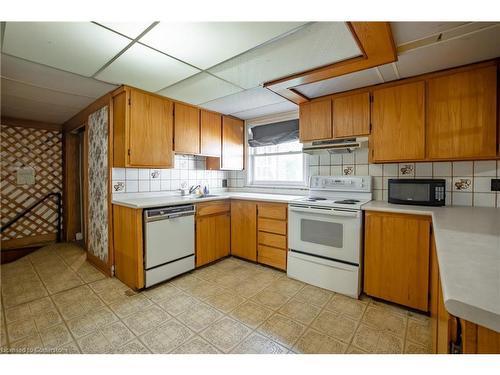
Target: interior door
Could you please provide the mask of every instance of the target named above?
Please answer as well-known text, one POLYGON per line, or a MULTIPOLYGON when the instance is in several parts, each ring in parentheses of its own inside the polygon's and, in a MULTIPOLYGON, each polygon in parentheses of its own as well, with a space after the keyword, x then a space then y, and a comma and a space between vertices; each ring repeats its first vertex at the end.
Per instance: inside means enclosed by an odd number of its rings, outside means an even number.
POLYGON ((173 166, 172 132, 173 110, 173 103, 169 100, 137 91, 131 89, 130 97, 129 156, 129 165, 140 167, 158 167, 169 168, 173 166))
POLYGON ((425 83, 421 81, 375 90, 373 94, 372 113, 372 135, 371 144, 373 161, 392 161, 417 160, 425 158, 425 83))

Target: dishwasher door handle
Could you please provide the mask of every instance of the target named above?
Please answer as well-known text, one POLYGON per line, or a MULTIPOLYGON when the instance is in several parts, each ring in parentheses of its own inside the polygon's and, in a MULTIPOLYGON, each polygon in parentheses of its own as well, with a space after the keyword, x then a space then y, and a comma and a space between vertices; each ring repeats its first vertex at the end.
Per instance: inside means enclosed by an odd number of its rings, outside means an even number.
POLYGON ((165 217, 167 219, 172 219, 186 216, 190 216, 194 215, 194 210, 193 212, 179 213, 174 214, 170 214, 165 217))

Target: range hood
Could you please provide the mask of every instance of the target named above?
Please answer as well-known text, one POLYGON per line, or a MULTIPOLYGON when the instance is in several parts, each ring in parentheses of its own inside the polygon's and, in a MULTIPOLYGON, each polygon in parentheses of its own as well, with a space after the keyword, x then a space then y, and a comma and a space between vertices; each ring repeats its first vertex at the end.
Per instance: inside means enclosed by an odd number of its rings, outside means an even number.
POLYGON ((367 136, 362 138, 355 138, 335 140, 316 141, 309 143, 303 143, 303 152, 309 154, 315 154, 322 153, 326 151, 331 154, 350 153, 357 149, 368 146, 368 140, 367 136))

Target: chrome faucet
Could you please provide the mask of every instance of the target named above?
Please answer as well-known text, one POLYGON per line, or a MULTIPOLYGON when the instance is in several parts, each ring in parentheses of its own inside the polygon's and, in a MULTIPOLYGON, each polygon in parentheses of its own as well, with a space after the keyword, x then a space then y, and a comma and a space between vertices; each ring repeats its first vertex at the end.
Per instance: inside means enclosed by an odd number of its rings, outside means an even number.
POLYGON ((198 185, 194 186, 194 185, 190 187, 189 190, 189 194, 193 194, 196 189, 201 188, 201 185, 198 185))

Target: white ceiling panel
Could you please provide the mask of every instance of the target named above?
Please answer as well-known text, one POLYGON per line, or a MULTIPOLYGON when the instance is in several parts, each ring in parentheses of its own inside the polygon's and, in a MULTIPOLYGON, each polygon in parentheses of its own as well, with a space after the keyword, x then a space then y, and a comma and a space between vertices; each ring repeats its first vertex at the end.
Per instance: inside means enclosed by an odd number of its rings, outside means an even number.
POLYGON ((103 22, 97 21, 97 23, 107 27, 132 39, 134 39, 137 37, 150 26, 154 22, 103 22))
POLYGON ((360 55, 361 53, 346 24, 342 22, 317 22, 309 25, 291 34, 236 57, 209 70, 210 72, 235 84, 244 88, 250 88, 255 87, 265 82, 326 65, 360 55))
POLYGON ((221 98, 200 104, 201 107, 226 114, 230 114, 249 110, 268 105, 279 103, 285 101, 285 99, 267 89, 260 87, 258 87, 253 89, 247 90, 221 98))
POLYGON ((158 92, 161 95, 196 105, 229 95, 242 91, 242 89, 204 72, 203 72, 186 79, 165 89, 158 92))
POLYGON ((131 40, 90 22, 7 22, 6 25, 2 52, 46 65, 86 76, 91 76, 108 61, 127 45, 131 40))
POLYGON ((2 79, 2 92, 10 96, 22 98, 29 100, 58 105, 79 110, 84 108, 95 100, 95 98, 84 96, 75 95, 38 87, 3 78, 2 79))
POLYGON ((379 70, 385 82, 387 82, 399 79, 399 72, 397 71, 397 67, 395 63, 390 63, 388 64, 382 65, 378 67, 379 70))
POLYGON ((1 75, 4 77, 36 86, 68 93, 97 98, 116 88, 117 86, 102 82, 92 78, 85 77, 21 59, 3 54, 1 56, 1 75))
POLYGON ((201 69, 206 69, 257 46, 304 24, 299 22, 178 22, 162 22, 140 39, 140 42, 180 59, 201 69))
POLYGON ((295 104, 289 101, 285 101, 283 102, 269 105, 252 109, 245 111, 234 113, 232 115, 239 118, 244 120, 253 119, 265 116, 270 115, 287 112, 291 111, 298 110, 298 105, 295 104))
POLYGON ((77 113, 79 112, 79 110, 51 103, 35 101, 19 97, 9 95, 2 90, 1 100, 2 116, 3 116, 40 121, 62 124, 77 113))
POLYGON ((175 83, 199 72, 199 70, 145 46, 139 44, 135 44, 126 51, 101 72, 96 77, 105 81, 120 84, 128 84, 142 89, 148 91, 157 91, 175 83))
POLYGON ((383 83, 383 81, 375 68, 365 70, 344 75, 313 83, 294 87, 298 91, 308 97, 313 98, 334 93, 346 91, 362 87, 383 83))
POLYGON ((396 64, 402 77, 407 77, 434 71, 471 63, 498 57, 500 56, 500 23, 495 27, 480 31, 457 39, 446 41, 410 51, 399 56, 396 64))
POLYGON ((398 46, 405 43, 417 40, 454 28, 466 23, 468 22, 392 22, 391 27, 395 43, 398 46))

